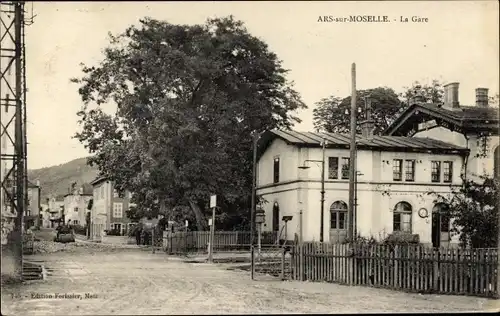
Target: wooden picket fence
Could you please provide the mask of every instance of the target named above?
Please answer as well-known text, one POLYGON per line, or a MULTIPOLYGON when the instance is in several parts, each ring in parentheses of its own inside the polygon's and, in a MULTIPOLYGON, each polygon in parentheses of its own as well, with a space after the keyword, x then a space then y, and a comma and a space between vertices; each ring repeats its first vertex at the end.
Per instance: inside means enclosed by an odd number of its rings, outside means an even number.
MULTIPOLYGON (((172 233, 165 231, 163 235, 163 246, 165 251, 171 253, 202 252, 207 252, 210 239, 210 231, 199 231, 177 232, 172 233)), ((214 251, 221 251, 250 250, 250 242, 251 232, 247 231, 216 231, 214 238, 214 251)), ((262 234, 262 245, 272 245, 277 243, 277 232, 266 232, 262 234)))
POLYGON ((337 244, 309 242, 293 246, 291 262, 291 278, 295 280, 308 281, 321 281, 352 285, 361 285, 424 293, 435 293, 461 295, 473 295, 491 297, 498 297, 497 279, 498 273, 497 249, 436 249, 419 246, 359 245, 337 244))

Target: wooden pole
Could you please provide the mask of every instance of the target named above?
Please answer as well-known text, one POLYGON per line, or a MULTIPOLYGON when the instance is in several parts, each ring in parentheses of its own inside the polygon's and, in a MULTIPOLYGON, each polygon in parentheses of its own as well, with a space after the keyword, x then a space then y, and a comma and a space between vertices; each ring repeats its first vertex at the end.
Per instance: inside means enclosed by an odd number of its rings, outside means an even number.
POLYGON ((152 253, 155 254, 155 228, 153 225, 152 232, 152 241, 151 239, 152 245, 152 253))
POLYGON ((326 141, 323 137, 322 146, 322 152, 321 173, 321 202, 320 217, 321 215, 320 222, 320 242, 324 242, 324 215, 325 193, 325 155, 326 141))
POLYGON ((351 107, 350 142, 349 180, 349 196, 348 229, 348 238, 353 241, 354 223, 354 208, 355 200, 354 202, 355 179, 356 142, 356 118, 357 114, 356 95, 356 66, 353 62, 351 71, 352 73, 352 86, 351 107))
POLYGON ((303 240, 303 210, 300 210, 299 215, 299 243, 302 244, 303 240))
POLYGON ((210 229, 209 253, 209 257, 208 259, 209 263, 213 263, 213 255, 215 231, 215 207, 213 207, 212 210, 212 221, 210 229))
POLYGON ((253 136, 252 134, 253 140, 253 157, 252 186, 251 207, 250 225, 251 223, 250 231, 251 229, 250 242, 251 246, 255 245, 254 244, 255 221, 256 203, 256 188, 257 166, 257 146, 258 136, 257 132, 254 132, 253 136))
MULTIPOLYGON (((500 297, 500 212, 497 212, 498 221, 497 226, 497 250, 497 274, 497 297, 500 297)), ((499 167, 500 169, 500 166, 496 166, 499 167)))

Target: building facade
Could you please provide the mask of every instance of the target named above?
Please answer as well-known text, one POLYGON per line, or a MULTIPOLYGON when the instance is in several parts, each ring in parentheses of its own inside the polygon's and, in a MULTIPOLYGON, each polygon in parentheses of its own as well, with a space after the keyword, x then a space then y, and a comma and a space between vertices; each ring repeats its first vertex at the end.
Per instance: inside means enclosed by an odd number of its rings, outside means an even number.
POLYGON ((459 101, 459 82, 445 85, 444 104, 414 103, 394 121, 385 132, 385 135, 395 136, 426 137, 443 141, 462 147, 468 148, 470 152, 465 164, 467 177, 476 180, 483 176, 494 176, 500 179, 499 116, 499 108, 489 104, 488 89, 484 88, 477 88, 475 92, 476 98, 476 104, 472 106, 462 106, 459 101))
MULTIPOLYGON (((461 185, 460 176, 468 150, 458 146, 427 138, 380 136, 358 136, 356 167, 357 172, 354 226, 357 234, 381 240, 394 231, 401 231, 419 236, 420 242, 427 244, 439 241, 441 245, 458 242, 458 237, 450 234, 450 222, 444 219, 437 221, 431 216, 433 210, 445 207, 434 203, 437 194, 450 195, 452 187, 461 185)), ((349 136, 329 133, 302 133, 290 131, 268 131, 263 134, 258 143, 259 156, 257 170, 257 195, 266 201, 262 204, 265 214, 264 231, 280 231, 284 240, 284 225, 283 216, 292 216, 292 220, 286 224, 286 239, 293 239, 296 232, 305 241, 319 240, 321 216, 321 162, 323 158, 322 141, 326 138, 325 163, 324 225, 323 230, 324 241, 341 241, 346 238, 348 223, 347 213, 349 198, 349 136)))
POLYGON ((35 227, 39 228, 42 223, 42 214, 40 210, 41 206, 40 196, 41 190, 38 180, 35 184, 28 180, 28 189, 27 193, 28 197, 28 204, 27 208, 24 213, 24 220, 25 228, 35 227))
POLYGON ((49 214, 48 219, 50 223, 50 228, 54 228, 58 226, 64 219, 64 196, 54 196, 56 197, 51 197, 47 199, 48 209, 49 214))
POLYGON ((71 224, 85 226, 86 224, 86 218, 87 208, 89 203, 93 196, 92 190, 85 186, 81 186, 79 189, 74 186, 69 190, 72 191, 64 196, 65 223, 71 222, 71 224))
POLYGON ((93 199, 91 215, 91 238, 99 240, 106 230, 113 230, 118 232, 122 235, 126 234, 131 226, 131 220, 125 215, 130 205, 130 192, 126 192, 121 196, 114 187, 114 182, 106 178, 101 177, 94 180, 91 184, 93 187, 93 199))

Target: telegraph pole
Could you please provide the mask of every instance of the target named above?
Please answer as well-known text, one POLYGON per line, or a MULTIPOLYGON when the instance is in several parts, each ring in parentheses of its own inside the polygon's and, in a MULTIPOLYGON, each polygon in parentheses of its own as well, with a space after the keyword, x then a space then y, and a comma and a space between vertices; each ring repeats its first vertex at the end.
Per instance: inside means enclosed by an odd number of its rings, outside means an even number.
POLYGON ((325 193, 325 159, 326 143, 326 139, 323 138, 322 145, 322 151, 321 172, 321 207, 320 211, 321 215, 320 224, 320 242, 324 242, 324 215, 325 193))
POLYGON ((348 224, 348 238, 352 241, 354 237, 354 217, 355 201, 354 196, 356 176, 355 172, 356 150, 356 117, 357 113, 356 98, 356 66, 354 62, 351 69, 352 81, 351 111, 350 136, 350 150, 349 173, 349 201, 348 224))

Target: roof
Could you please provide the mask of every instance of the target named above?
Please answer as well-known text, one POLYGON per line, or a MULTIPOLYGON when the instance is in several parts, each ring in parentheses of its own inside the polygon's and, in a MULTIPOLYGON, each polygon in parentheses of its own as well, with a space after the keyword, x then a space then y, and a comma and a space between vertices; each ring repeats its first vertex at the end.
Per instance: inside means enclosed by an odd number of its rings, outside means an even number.
POLYGON ((94 186, 102 182, 107 180, 109 178, 105 176, 98 176, 97 178, 90 182, 90 185, 94 186))
POLYGON ((499 109, 492 106, 485 107, 473 106, 461 106, 456 109, 443 108, 440 104, 417 103, 412 105, 408 108, 384 131, 384 135, 407 135, 417 124, 427 120, 437 119, 448 124, 449 128, 458 132, 470 132, 479 133, 483 132, 497 134, 499 130, 499 109))
MULTIPOLYGON (((356 135, 356 141, 359 149, 386 151, 421 152, 452 153, 452 154, 463 153, 467 153, 469 150, 465 148, 433 139, 427 138, 392 136, 379 136, 365 137, 361 135, 356 135)), ((296 131, 272 130, 263 133, 258 143, 258 156, 261 156, 274 139, 279 138, 289 144, 301 147, 321 147, 322 140, 326 139, 327 143, 326 148, 343 148, 348 149, 350 146, 350 135, 333 133, 300 132, 296 131)))
POLYGON ((40 188, 40 186, 28 180, 28 188, 40 188))

